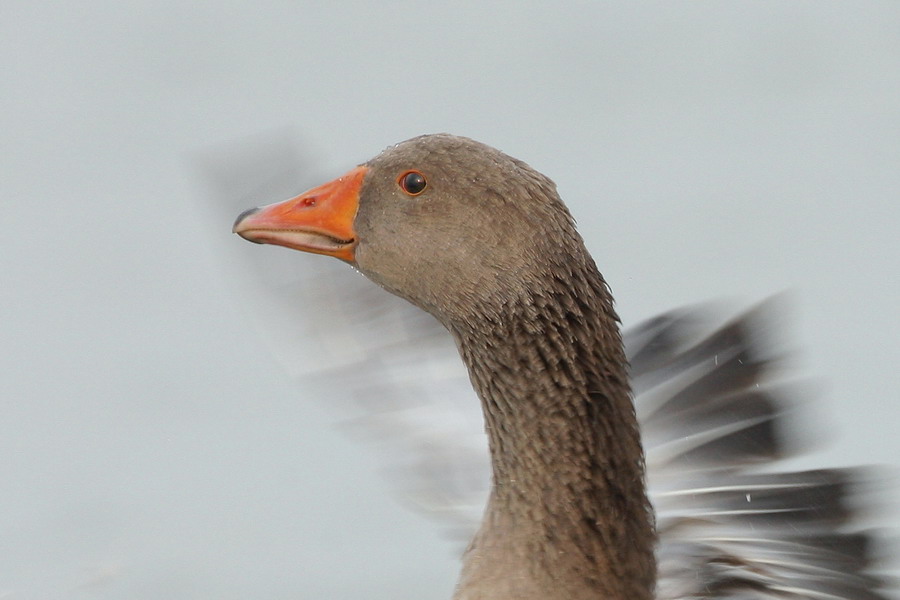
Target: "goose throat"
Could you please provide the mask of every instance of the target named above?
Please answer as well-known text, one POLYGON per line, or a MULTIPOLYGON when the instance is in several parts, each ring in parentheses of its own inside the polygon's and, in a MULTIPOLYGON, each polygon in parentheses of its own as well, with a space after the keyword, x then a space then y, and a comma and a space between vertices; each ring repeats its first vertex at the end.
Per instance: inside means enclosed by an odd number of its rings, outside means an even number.
POLYGON ((655 574, 653 514, 645 493, 643 453, 628 382, 625 358, 610 295, 599 273, 592 269, 571 278, 578 285, 564 288, 549 286, 505 306, 500 319, 479 319, 476 326, 451 327, 482 405, 491 454, 493 485, 483 526, 467 554, 464 578, 475 575, 482 583, 488 572, 504 573, 505 582, 529 580, 517 592, 528 598, 532 590, 578 582, 572 589, 585 589, 604 598, 652 598, 655 574), (519 562, 517 566, 494 564, 499 556, 504 563, 519 562))

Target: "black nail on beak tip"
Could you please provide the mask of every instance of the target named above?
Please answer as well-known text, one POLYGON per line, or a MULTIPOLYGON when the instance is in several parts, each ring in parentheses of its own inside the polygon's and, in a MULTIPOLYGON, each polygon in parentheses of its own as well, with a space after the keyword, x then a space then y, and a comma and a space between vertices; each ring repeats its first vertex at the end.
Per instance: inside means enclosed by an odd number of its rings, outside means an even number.
POLYGON ((260 210, 259 206, 258 207, 252 208, 246 210, 239 214, 235 221, 233 225, 233 232, 235 231, 242 220, 259 211, 260 210))

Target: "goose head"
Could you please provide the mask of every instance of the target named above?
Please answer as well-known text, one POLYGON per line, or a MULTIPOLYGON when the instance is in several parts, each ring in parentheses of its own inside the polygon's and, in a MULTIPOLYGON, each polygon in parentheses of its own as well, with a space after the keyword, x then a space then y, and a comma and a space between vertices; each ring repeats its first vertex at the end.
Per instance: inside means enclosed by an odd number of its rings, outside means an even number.
POLYGON ((420 136, 387 148, 379 155, 333 181, 283 202, 247 211, 236 220, 233 230, 247 240, 332 256, 348 262, 376 283, 431 313, 447 324, 497 314, 505 304, 532 293, 553 273, 590 260, 552 181, 521 161, 471 139, 443 134, 420 136))

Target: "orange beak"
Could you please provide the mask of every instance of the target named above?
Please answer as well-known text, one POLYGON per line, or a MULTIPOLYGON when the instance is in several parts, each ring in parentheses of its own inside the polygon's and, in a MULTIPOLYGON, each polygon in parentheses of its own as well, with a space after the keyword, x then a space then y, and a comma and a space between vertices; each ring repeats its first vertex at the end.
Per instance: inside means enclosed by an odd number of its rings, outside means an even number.
POLYGON ((278 245, 297 250, 332 256, 351 263, 355 261, 354 252, 357 241, 353 223, 358 209, 360 188, 368 169, 361 165, 337 179, 308 191, 292 199, 259 208, 250 209, 239 215, 233 227, 233 232, 252 242, 278 245))

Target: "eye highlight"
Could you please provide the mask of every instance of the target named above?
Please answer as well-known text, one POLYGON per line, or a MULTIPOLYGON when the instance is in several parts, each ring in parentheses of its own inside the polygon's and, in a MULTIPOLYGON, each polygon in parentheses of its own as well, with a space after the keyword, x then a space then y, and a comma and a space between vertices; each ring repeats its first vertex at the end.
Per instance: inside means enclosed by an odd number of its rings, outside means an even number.
POLYGON ((420 172, 414 170, 403 173, 398 179, 398 184, 404 192, 411 196, 416 196, 422 193, 427 188, 427 182, 423 174, 420 172))

